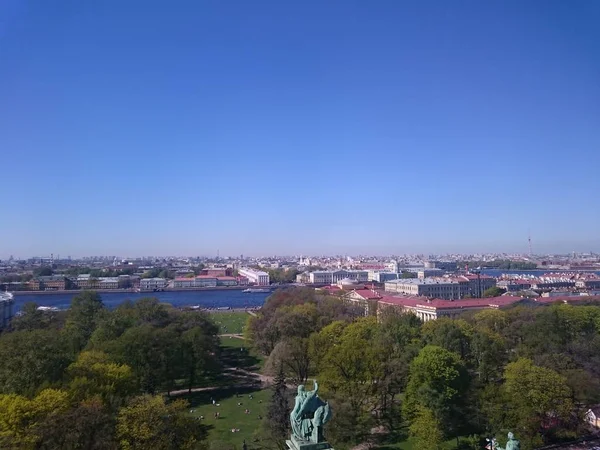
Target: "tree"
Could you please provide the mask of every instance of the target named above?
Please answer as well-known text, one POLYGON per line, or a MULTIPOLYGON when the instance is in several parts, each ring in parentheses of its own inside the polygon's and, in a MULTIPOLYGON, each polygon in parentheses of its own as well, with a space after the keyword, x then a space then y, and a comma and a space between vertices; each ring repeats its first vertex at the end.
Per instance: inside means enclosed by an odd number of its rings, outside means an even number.
POLYGON ((522 440, 531 448, 542 445, 546 434, 555 429, 566 429, 573 409, 572 394, 567 384, 565 377, 550 369, 534 365, 530 359, 521 358, 506 366, 504 373, 505 382, 495 400, 487 403, 488 414, 495 429, 511 429, 520 430, 522 440))
POLYGON ((143 391, 149 393, 154 393, 166 383, 165 362, 165 351, 171 343, 163 341, 155 328, 147 324, 138 326, 129 329, 107 349, 109 354, 113 355, 116 360, 131 367, 143 391))
POLYGON ((440 423, 431 410, 422 407, 418 407, 416 414, 409 428, 409 432, 416 444, 416 448, 423 450, 438 450, 441 448, 444 441, 440 423))
POLYGON ((53 389, 47 389, 42 391, 31 400, 25 397, 13 394, 5 395, 0 395, 0 448, 21 449, 38 448, 41 440, 37 429, 39 424, 61 413, 68 408, 68 394, 64 391, 53 389))
POLYGON ((426 322, 421 329, 422 337, 425 344, 435 345, 458 354, 462 359, 466 359, 470 351, 471 344, 470 339, 472 332, 471 326, 465 320, 455 320, 447 318, 441 318, 437 320, 426 322))
POLYGON ((494 286, 487 289, 483 292, 483 297, 487 298, 492 297, 497 297, 503 295, 506 291, 505 289, 494 286))
POLYGON ((308 378, 311 365, 311 361, 309 349, 309 338, 298 338, 296 337, 287 339, 278 343, 273 350, 270 355, 266 365, 266 371, 272 373, 276 371, 284 369, 284 373, 290 374, 290 376, 295 383, 300 384, 304 383, 308 378))
POLYGON ((49 276, 53 275, 53 271, 52 267, 48 266, 43 266, 39 268, 38 268, 33 271, 33 275, 36 277, 43 276, 49 276))
POLYGON ((46 328, 48 322, 43 311, 39 310, 36 302, 26 302, 21 309, 21 315, 14 318, 11 323, 12 330, 30 330, 46 328))
POLYGON ((17 331, 0 336, 0 393, 12 393, 24 395, 33 395, 42 388, 51 385, 60 381, 66 368, 72 361, 70 352, 65 337, 53 330, 35 330, 31 331, 17 331))
POLYGON ((80 401, 97 396, 108 406, 115 409, 123 404, 126 399, 136 391, 136 382, 133 372, 129 366, 112 362, 105 353, 98 351, 86 351, 79 354, 78 359, 68 367, 67 372, 70 379, 69 390, 73 399, 80 401))
POLYGON ((403 405, 403 410, 407 418, 412 421, 419 415, 419 408, 425 408, 431 411, 440 424, 444 433, 448 435, 455 434, 461 419, 464 396, 468 386, 468 375, 458 355, 438 346, 428 345, 421 350, 416 358, 411 362, 409 380, 405 395, 405 401, 403 405))
POLYGON ((506 363, 507 356, 505 340, 499 334, 484 328, 475 330, 471 338, 471 356, 473 365, 480 381, 486 383, 492 380, 496 380, 500 378, 504 364, 506 363))
POLYGON ((400 278, 403 279, 408 279, 417 278, 417 274, 415 272, 405 271, 403 273, 402 271, 400 278))
POLYGON ((188 387, 190 394, 192 389, 198 382, 202 376, 205 376, 217 369, 218 363, 215 358, 218 345, 214 338, 214 334, 207 334, 203 328, 197 326, 182 333, 183 370, 188 382, 188 387))
POLYGON ((151 396, 147 395, 134 398, 126 407, 120 410, 117 419, 117 434, 120 445, 123 450, 144 450, 148 449, 165 450, 193 449, 206 437, 206 429, 187 412, 188 403, 180 399, 167 404, 162 396, 151 396))
POLYGON ((57 449, 70 450, 84 449, 89 450, 117 450, 118 444, 115 438, 115 421, 109 410, 107 410, 100 399, 92 398, 58 413, 49 415, 43 420, 37 423, 33 430, 39 441, 37 448, 41 450, 53 450, 57 449))
POLYGON ((142 298, 136 301, 134 305, 134 308, 137 314, 138 319, 142 322, 149 323, 156 325, 163 325, 167 323, 169 318, 168 312, 163 304, 159 303, 158 299, 153 297, 146 298, 142 298))
POLYGON ((73 297, 67 320, 65 327, 65 331, 70 338, 75 352, 84 348, 99 322, 103 305, 101 298, 95 291, 85 291, 73 297))
POLYGON ((377 331, 377 319, 373 317, 366 317, 357 320, 341 330, 341 336, 334 338, 337 342, 329 348, 321 361, 319 375, 324 380, 323 385, 325 389, 333 393, 340 410, 336 415, 339 419, 335 426, 337 430, 333 433, 341 440, 349 443, 363 441, 369 434, 374 420, 372 412, 376 407, 375 403, 378 386, 383 376, 382 366, 380 362, 381 353, 385 350, 375 346, 375 338, 377 331), (337 426, 343 424, 351 429, 344 431, 337 426))
POLYGON ((267 441, 273 444, 278 448, 282 450, 286 449, 285 440, 290 436, 290 424, 289 420, 290 412, 290 406, 283 368, 281 365, 274 380, 272 388, 272 396, 267 408, 266 420, 263 426, 267 441))

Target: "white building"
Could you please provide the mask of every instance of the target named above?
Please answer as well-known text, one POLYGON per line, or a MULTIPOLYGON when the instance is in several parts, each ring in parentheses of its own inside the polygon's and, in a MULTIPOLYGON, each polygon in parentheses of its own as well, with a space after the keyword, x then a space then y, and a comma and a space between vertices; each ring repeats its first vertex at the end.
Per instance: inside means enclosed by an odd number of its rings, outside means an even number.
POLYGON ((335 284, 342 280, 347 278, 355 281, 364 283, 369 281, 369 272, 365 270, 337 270, 335 271, 317 271, 309 273, 309 283, 314 284, 335 284))
POLYGON ((372 281, 380 283, 397 279, 399 274, 395 272, 383 271, 374 270, 370 270, 368 274, 368 281, 372 281))
POLYGON ((167 285, 167 280, 164 278, 144 278, 140 280, 140 290, 147 290, 164 289, 167 285))
POLYGON ((385 283, 385 291, 390 292, 415 296, 421 296, 428 297, 451 300, 455 299, 459 299, 463 297, 461 290, 461 284, 457 281, 447 279, 433 278, 426 278, 422 279, 402 279, 389 281, 385 283))
POLYGON ((270 283, 269 276, 266 272, 248 268, 240 268, 238 271, 240 275, 244 276, 244 277, 248 278, 249 282, 257 285, 264 286, 268 286, 270 283))

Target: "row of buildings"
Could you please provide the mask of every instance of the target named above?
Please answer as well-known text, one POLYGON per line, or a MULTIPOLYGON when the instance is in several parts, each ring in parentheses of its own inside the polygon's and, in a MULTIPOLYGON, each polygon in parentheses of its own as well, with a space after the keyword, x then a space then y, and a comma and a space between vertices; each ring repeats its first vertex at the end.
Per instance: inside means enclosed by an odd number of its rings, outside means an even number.
POLYGON ((228 276, 221 276, 217 277, 209 275, 202 275, 191 278, 186 277, 184 278, 176 278, 173 282, 173 288, 182 289, 204 288, 222 286, 244 286, 249 284, 248 278, 239 276, 238 277, 228 276))
MULTIPOLYGON (((346 279, 355 280, 359 282, 370 282, 383 283, 402 278, 402 273, 376 268, 368 269, 350 269, 322 270, 318 271, 301 273, 296 278, 296 282, 304 284, 313 284, 318 285, 335 284, 341 280, 346 279)), ((413 276, 421 279, 431 277, 442 276, 446 272, 442 269, 438 268, 427 268, 422 267, 418 268, 407 268, 405 271, 413 274, 413 276)))
POLYGON ((566 289, 593 290, 600 289, 600 277, 594 274, 570 273, 561 273, 555 274, 550 273, 537 277, 505 277, 496 284, 508 292, 515 292, 527 290, 543 290, 566 289))
POLYGON ((139 283, 140 277, 131 275, 123 275, 116 277, 93 277, 89 274, 81 274, 75 277, 69 277, 62 275, 40 276, 29 281, 28 284, 28 289, 34 291, 57 290, 80 289, 119 289, 131 287, 139 283))
POLYGON ((412 295, 391 295, 362 287, 344 293, 342 297, 345 301, 354 303, 364 309, 364 315, 380 315, 388 308, 393 308, 403 313, 412 313, 422 320, 427 321, 445 317, 454 318, 465 312, 487 309, 502 309, 518 303, 549 304, 557 302, 570 303, 594 301, 600 301, 600 296, 577 296, 541 297, 532 299, 511 295, 487 298, 473 298, 458 300, 450 300, 412 295))
MULTIPOLYGON (((33 279, 27 283, 27 290, 38 291, 80 289, 94 289, 103 290, 137 288, 143 291, 163 290, 169 286, 170 280, 160 277, 142 278, 138 275, 121 275, 117 277, 94 277, 89 274, 82 274, 72 277, 62 275, 40 276, 33 279)), ((268 273, 258 270, 246 268, 239 269, 239 276, 233 277, 233 268, 207 268, 202 270, 201 275, 190 277, 179 277, 172 281, 172 288, 199 288, 223 286, 244 286, 250 284, 262 286, 268 286, 270 282, 268 273)))
POLYGON ((384 283, 384 291, 392 293, 451 300, 463 299, 468 297, 475 298, 482 298, 485 290, 496 286, 496 279, 490 276, 475 274, 466 274, 454 277, 429 277, 391 280, 384 283))

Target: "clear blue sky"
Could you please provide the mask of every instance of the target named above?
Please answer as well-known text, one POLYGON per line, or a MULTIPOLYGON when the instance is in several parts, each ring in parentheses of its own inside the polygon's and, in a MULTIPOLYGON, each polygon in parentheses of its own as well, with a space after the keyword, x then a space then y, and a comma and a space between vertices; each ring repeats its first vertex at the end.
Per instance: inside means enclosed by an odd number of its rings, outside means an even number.
POLYGON ((173 254, 203 255, 246 254, 526 251, 528 228, 536 251, 600 251, 600 1, 488 1, 318 0, 286 1, 18 0, 4 0, 0 2, 0 160, 2 171, 0 255, 173 254))

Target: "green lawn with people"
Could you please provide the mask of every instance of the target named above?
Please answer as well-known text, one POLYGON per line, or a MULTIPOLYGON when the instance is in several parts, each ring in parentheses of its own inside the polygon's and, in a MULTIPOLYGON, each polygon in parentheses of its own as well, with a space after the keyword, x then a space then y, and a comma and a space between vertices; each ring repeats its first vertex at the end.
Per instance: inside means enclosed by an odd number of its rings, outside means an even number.
POLYGON ((219 326, 221 334, 242 334, 249 316, 248 312, 238 311, 214 311, 210 313, 215 323, 219 326))
POLYGON ((234 446, 241 450, 244 439, 249 448, 257 447, 258 442, 253 442, 255 432, 261 425, 261 421, 265 420, 266 409, 271 393, 270 389, 250 388, 225 388, 216 390, 195 393, 188 397, 190 404, 190 413, 209 428, 208 441, 211 448, 230 448, 234 446))

